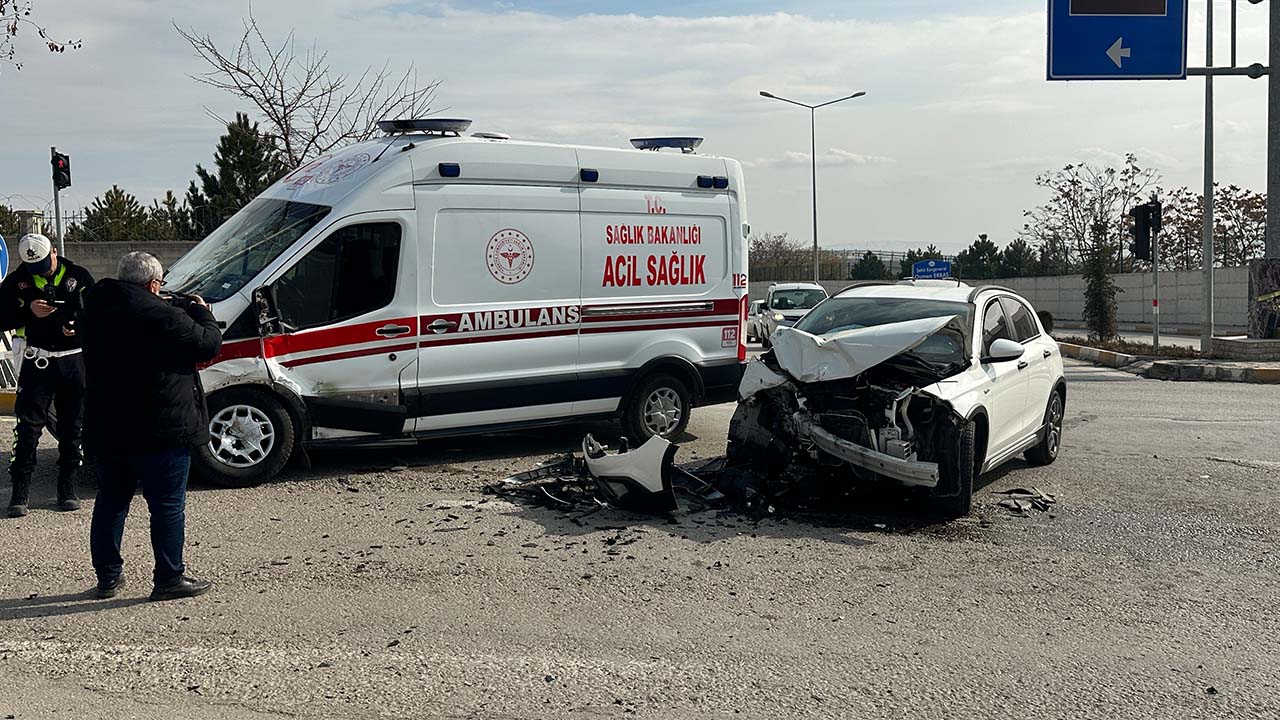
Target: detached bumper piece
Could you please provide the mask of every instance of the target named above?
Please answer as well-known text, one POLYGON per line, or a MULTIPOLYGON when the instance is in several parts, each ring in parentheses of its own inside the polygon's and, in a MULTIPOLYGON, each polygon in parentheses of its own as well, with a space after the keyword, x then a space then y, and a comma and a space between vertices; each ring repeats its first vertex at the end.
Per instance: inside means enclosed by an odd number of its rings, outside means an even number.
POLYGON ((505 496, 518 496, 563 508, 578 507, 594 511, 606 507, 646 514, 669 514, 680 509, 679 494, 704 507, 718 504, 725 498, 711 483, 673 463, 679 447, 659 437, 652 438, 639 448, 630 451, 625 445, 613 455, 589 434, 583 440, 581 457, 570 455, 544 464, 532 470, 512 476, 487 488, 489 493, 505 496))

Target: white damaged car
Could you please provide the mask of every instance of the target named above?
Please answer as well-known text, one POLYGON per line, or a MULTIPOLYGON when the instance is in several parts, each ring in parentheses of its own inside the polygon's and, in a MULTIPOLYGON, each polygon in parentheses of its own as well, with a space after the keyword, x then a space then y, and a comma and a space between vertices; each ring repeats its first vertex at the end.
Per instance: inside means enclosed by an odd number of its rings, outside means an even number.
POLYGON ((1011 290, 995 286, 971 287, 955 280, 857 284, 822 302, 792 328, 780 328, 773 338, 773 350, 749 365, 740 387, 740 404, 730 428, 727 464, 776 474, 788 472, 797 464, 833 468, 867 481, 883 479, 928 491, 947 515, 965 515, 970 509, 975 478, 1022 453, 1034 465, 1054 462, 1061 444, 1066 388, 1060 350, 1029 303, 1011 290))

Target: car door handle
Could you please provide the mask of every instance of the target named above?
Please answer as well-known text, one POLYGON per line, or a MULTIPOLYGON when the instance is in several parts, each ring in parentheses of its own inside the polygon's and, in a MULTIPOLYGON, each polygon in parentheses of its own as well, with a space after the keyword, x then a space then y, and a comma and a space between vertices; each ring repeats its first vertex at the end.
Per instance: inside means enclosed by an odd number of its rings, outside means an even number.
POLYGON ((457 327, 458 322, 448 321, 442 318, 434 321, 426 327, 434 333, 439 334, 445 333, 449 330, 457 327))
POLYGON ((385 338, 397 337, 412 332, 412 328, 407 326, 392 324, 388 324, 379 328, 374 332, 378 335, 385 338))
POLYGON ((1046 348, 1043 352, 1043 356, 1044 358, 1048 358, 1052 356, 1052 351, 1046 348))
POLYGON ((1017 369, 1020 371, 1028 367, 1028 362, 1024 360, 1025 361, 1020 361, 1017 365, 1017 369))

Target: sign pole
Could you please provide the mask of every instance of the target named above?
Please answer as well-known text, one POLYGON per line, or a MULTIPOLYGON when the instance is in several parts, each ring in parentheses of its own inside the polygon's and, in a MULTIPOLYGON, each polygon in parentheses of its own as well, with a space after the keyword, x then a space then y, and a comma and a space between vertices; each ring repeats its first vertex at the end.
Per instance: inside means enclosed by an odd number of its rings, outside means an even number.
POLYGON ((1268 104, 1269 112, 1268 135, 1267 225, 1264 258, 1280 258, 1280 0, 1271 0, 1270 7, 1269 51, 1269 97, 1268 104))
POLYGON ((1160 258, 1159 231, 1152 232, 1151 245, 1154 291, 1152 303, 1153 319, 1153 354, 1159 354, 1161 321, 1160 312, 1160 289, 1159 268, 1160 258))
MULTIPOLYGON (((1202 259, 1203 268, 1201 322, 1201 352, 1207 356, 1211 352, 1214 329, 1214 246, 1213 242, 1214 184, 1214 76, 1210 72, 1206 77, 1205 116, 1205 144, 1202 259)), ((1208 0, 1207 5, 1207 28, 1206 67, 1213 68, 1213 19, 1214 1, 1208 0)), ((1280 4, 1280 0, 1273 0, 1273 5, 1280 4)))

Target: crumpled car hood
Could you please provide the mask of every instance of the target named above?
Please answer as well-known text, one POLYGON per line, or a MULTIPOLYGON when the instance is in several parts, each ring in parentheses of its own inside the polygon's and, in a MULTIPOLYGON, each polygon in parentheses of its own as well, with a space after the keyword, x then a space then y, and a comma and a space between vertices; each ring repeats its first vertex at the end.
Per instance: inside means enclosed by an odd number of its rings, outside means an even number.
POLYGON ((900 354, 913 349, 951 322, 955 316, 949 315, 857 329, 824 336, 817 336, 792 328, 779 328, 771 340, 778 365, 794 379, 803 383, 814 383, 853 377, 900 354))

